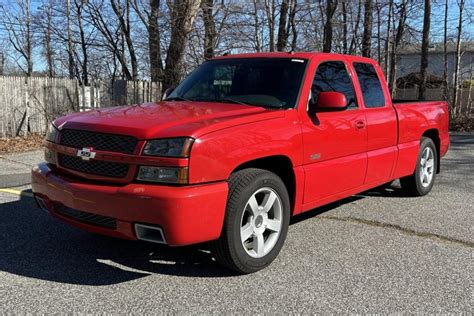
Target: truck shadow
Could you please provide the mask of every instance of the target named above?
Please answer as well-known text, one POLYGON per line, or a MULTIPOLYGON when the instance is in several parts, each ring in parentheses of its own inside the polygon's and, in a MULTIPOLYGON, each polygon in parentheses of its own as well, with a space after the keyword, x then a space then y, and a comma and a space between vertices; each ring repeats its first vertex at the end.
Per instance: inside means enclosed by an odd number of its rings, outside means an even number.
POLYGON ((141 278, 154 273, 181 276, 204 277, 224 277, 236 274, 220 266, 215 262, 210 254, 202 245, 174 248, 150 243, 121 240, 90 234, 68 226, 52 218, 45 212, 40 210, 31 197, 23 196, 19 200, 0 204, 0 270, 17 275, 62 283, 88 285, 110 285, 141 278))

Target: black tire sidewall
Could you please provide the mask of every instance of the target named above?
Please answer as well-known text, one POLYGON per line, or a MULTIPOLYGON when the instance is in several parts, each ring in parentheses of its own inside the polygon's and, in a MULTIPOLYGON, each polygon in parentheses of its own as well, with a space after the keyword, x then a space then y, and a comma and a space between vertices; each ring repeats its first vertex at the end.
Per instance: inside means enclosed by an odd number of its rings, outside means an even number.
POLYGON ((243 190, 238 198, 238 202, 235 210, 227 210, 233 212, 234 217, 230 225, 228 233, 231 237, 229 247, 231 247, 236 257, 234 260, 238 261, 238 265, 243 267, 250 272, 257 271, 270 264, 278 255, 285 241, 288 229, 290 216, 290 203, 286 187, 280 178, 271 172, 266 172, 257 176, 253 182, 244 190, 243 190), (246 205, 250 197, 259 189, 264 187, 268 187, 274 190, 279 197, 282 204, 282 228, 278 240, 273 248, 268 254, 261 258, 254 258, 247 254, 241 243, 240 231, 241 219, 246 205))
POLYGON ((434 184, 436 176, 437 170, 438 159, 436 146, 433 141, 429 138, 423 138, 420 145, 420 149, 418 157, 414 177, 415 175, 415 182, 417 191, 422 195, 424 195, 430 192, 434 184), (425 187, 422 185, 421 180, 419 174, 421 166, 420 163, 423 153, 426 147, 430 147, 433 152, 434 158, 434 164, 433 177, 429 186, 425 187))

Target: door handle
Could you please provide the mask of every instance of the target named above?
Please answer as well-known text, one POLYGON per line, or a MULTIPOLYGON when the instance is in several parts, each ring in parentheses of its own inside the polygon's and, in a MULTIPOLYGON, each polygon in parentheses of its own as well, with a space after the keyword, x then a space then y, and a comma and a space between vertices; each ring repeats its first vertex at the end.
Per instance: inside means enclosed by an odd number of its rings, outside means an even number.
POLYGON ((355 125, 357 129, 361 129, 365 128, 366 124, 365 125, 365 121, 361 120, 357 121, 356 121, 355 125))

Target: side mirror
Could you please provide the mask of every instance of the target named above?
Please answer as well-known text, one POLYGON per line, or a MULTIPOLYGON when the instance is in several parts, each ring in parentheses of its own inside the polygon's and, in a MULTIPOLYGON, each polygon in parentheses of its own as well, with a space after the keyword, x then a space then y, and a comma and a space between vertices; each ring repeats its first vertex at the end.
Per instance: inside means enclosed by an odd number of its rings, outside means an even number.
POLYGON ((171 88, 167 88, 163 94, 161 99, 162 101, 166 99, 174 90, 176 88, 172 87, 171 88))
POLYGON ((347 102, 346 98, 344 94, 339 92, 320 92, 318 98, 316 106, 316 110, 331 111, 345 110, 347 106, 347 102))

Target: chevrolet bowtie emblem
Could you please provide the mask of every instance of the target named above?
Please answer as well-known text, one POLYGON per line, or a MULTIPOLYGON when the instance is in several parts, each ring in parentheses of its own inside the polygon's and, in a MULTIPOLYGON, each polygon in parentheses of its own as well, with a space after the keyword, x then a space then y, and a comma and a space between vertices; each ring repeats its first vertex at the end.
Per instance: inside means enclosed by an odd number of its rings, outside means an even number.
POLYGON ((85 160, 87 161, 91 159, 95 158, 96 152, 94 152, 92 147, 88 148, 85 148, 78 150, 77 155, 79 157, 83 159, 81 160, 85 160))

